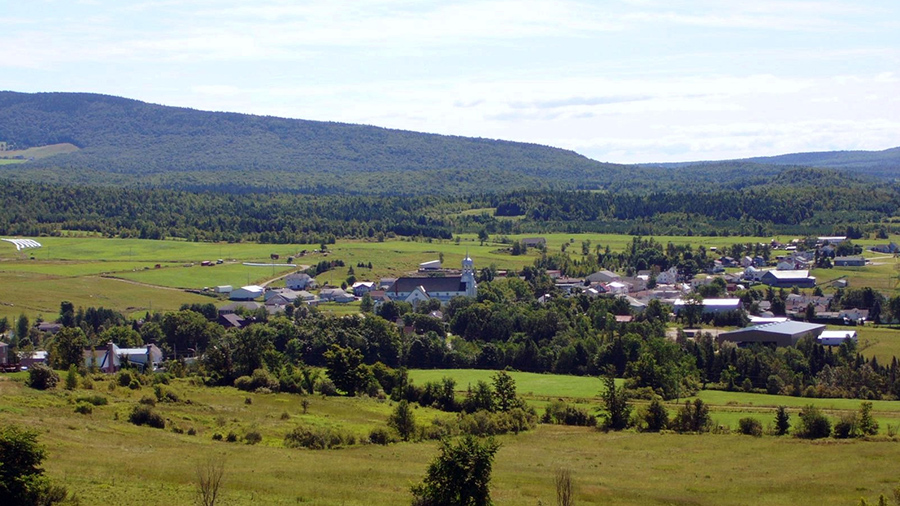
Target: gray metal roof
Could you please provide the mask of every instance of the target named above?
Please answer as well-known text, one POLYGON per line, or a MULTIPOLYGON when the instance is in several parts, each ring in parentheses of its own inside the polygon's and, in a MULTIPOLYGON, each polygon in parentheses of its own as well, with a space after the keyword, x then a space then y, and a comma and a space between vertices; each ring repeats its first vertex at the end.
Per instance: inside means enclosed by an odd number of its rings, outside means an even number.
POLYGON ((820 329, 824 329, 826 325, 794 321, 786 321, 788 322, 770 323, 748 327, 725 333, 721 335, 736 335, 749 332, 758 331, 762 331, 770 333, 786 335, 795 335, 820 329))

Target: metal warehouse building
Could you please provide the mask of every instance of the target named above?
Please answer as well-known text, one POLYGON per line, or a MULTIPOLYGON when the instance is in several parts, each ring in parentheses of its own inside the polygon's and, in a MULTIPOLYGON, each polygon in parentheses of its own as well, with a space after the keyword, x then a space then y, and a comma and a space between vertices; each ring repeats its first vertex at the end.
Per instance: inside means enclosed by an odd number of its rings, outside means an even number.
POLYGON ((718 339, 719 343, 727 341, 742 344, 773 344, 780 347, 793 346, 803 337, 810 336, 817 338, 825 329, 826 325, 792 321, 764 324, 719 334, 718 339))

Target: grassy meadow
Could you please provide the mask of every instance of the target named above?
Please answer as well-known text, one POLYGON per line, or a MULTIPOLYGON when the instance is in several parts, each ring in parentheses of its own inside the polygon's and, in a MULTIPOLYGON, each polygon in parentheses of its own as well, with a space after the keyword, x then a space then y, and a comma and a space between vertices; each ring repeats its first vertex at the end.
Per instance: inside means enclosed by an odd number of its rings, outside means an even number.
MULTIPOLYGON (((393 403, 374 399, 306 397, 309 411, 304 415, 300 395, 248 393, 234 389, 192 386, 187 380, 175 380, 168 388, 179 395, 180 403, 159 403, 154 409, 168 420, 166 430, 134 426, 127 421, 128 414, 141 397, 154 394, 148 385, 136 391, 120 387, 110 390, 106 379, 99 375, 89 390, 39 392, 23 386, 24 374, 0 375, 0 422, 36 427, 49 454, 44 466, 52 479, 80 497, 83 504, 164 505, 193 503, 196 470, 210 459, 224 460, 223 504, 408 505, 410 485, 420 481, 438 448, 435 442, 399 443, 384 446, 361 444, 333 450, 285 449, 282 436, 298 424, 338 428, 362 438, 373 428, 384 427, 393 403), (73 414, 74 398, 99 394, 110 401, 87 415, 73 414), (262 441, 255 445, 214 441, 213 434, 235 433, 239 439, 250 430, 261 433, 262 441)), ((844 505, 890 493, 900 480, 895 463, 900 454, 900 443, 886 435, 869 440, 811 442, 773 436, 644 434, 631 431, 605 434, 595 429, 540 425, 533 431, 498 438, 502 445, 494 464, 491 491, 496 505, 555 504, 554 472, 559 468, 572 469, 578 505, 741 505, 746 504, 781 505, 807 504, 844 505)), ((540 396, 597 394, 598 379, 547 375, 542 381, 517 372, 519 392, 540 396)), ((705 392, 708 402, 736 410, 769 404, 768 396, 705 392)), ((418 424, 428 424, 433 418, 455 416, 419 406, 413 411, 418 424)), ((446 371, 410 371, 415 379, 440 376, 446 371)), ((896 403, 876 404, 876 412, 900 410, 896 403)), ((458 371, 460 379, 477 379, 482 371, 458 371)), ((713 415, 721 425, 723 416, 720 410, 713 415)))

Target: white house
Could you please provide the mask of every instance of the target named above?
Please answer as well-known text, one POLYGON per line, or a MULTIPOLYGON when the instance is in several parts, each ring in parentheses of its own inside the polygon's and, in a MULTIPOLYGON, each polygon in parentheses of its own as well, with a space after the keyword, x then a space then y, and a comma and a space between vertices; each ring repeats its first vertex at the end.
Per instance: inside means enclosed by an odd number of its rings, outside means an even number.
POLYGON ((656 280, 658 284, 668 284, 666 285, 676 284, 678 280, 678 275, 677 268, 673 266, 669 269, 661 273, 657 276, 656 280))
POLYGON ((310 275, 303 273, 295 273, 289 275, 284 278, 286 287, 295 290, 304 290, 316 287, 316 282, 310 275))
MULTIPOLYGON (((427 298, 437 298, 443 302, 447 302, 454 297, 460 296, 474 298, 477 294, 477 284, 475 280, 473 260, 467 255, 462 262, 462 272, 460 276, 425 277, 401 277, 395 280, 386 290, 386 294, 393 300, 405 301, 416 291, 424 292, 427 298)), ((421 297, 421 292, 413 298, 421 297)))
POLYGON ((858 339, 856 330, 844 330, 834 331, 824 330, 818 337, 818 343, 824 346, 838 346, 847 340, 857 341, 858 339))

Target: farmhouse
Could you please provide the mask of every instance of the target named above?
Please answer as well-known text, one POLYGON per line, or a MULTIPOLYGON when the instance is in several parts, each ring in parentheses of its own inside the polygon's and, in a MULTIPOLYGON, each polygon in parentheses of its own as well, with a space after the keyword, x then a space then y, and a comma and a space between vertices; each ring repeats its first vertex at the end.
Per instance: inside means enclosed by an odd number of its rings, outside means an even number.
POLYGON ((815 286, 816 282, 815 277, 809 276, 809 270, 771 270, 766 272, 761 276, 760 281, 765 284, 774 287, 778 287, 789 288, 795 286, 802 288, 810 288, 815 286))
POLYGON ((462 272, 460 276, 429 277, 399 277, 386 291, 387 295, 393 300, 412 302, 419 300, 435 298, 443 302, 447 302, 454 297, 461 296, 474 298, 477 294, 477 286, 474 275, 474 261, 467 255, 462 262, 462 272))
POLYGON ((375 289, 375 283, 367 281, 360 281, 362 282, 357 282, 352 285, 352 289, 355 296, 361 297, 367 293, 369 293, 375 289))
POLYGON ((152 343, 141 348, 120 348, 115 344, 109 341, 105 349, 95 350, 90 349, 83 352, 84 366, 89 369, 97 368, 104 372, 112 373, 117 371, 125 364, 136 365, 143 369, 149 367, 155 370, 162 361, 163 355, 161 350, 152 343))
POLYGON ((310 275, 303 273, 295 273, 289 275, 284 278, 286 287, 295 290, 304 290, 316 287, 316 282, 310 275))
POLYGON ((846 257, 836 257, 833 264, 835 267, 852 266, 865 266, 866 263, 864 258, 861 256, 848 256, 846 257))
POLYGON ((351 302, 357 299, 353 295, 340 288, 324 288, 319 293, 319 298, 324 301, 331 301, 341 303, 351 302))
POLYGON ((732 342, 740 345, 757 344, 773 344, 779 347, 794 346, 802 338, 808 336, 817 337, 825 330, 826 326, 821 324, 815 324, 793 321, 758 325, 719 334, 718 342, 732 342))

